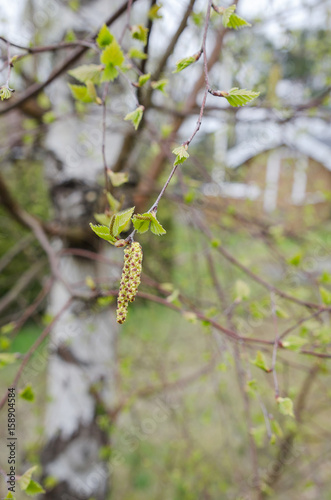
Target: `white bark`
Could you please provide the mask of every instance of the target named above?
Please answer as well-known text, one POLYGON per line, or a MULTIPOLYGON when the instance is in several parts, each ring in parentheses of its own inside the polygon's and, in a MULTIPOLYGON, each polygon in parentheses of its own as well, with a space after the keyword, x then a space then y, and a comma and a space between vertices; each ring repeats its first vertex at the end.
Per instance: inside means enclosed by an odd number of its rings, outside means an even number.
MULTIPOLYGON (((53 330, 50 338, 51 352, 48 368, 48 394, 49 401, 46 408, 45 431, 47 442, 44 452, 44 474, 56 477, 59 482, 58 489, 45 498, 56 498, 56 495, 65 493, 78 498, 89 498, 104 499, 109 484, 107 469, 98 457, 99 447, 108 443, 106 437, 99 429, 95 421, 96 401, 90 392, 91 386, 99 383, 98 392, 107 405, 112 404, 115 345, 117 330, 115 312, 108 309, 98 312, 92 312, 87 304, 75 300, 60 318, 53 330)), ((67 281, 73 283, 84 282, 87 275, 94 276, 98 273, 94 262, 70 256, 62 259, 61 270, 67 281)), ((50 311, 53 315, 57 314, 68 300, 69 294, 62 283, 55 283, 50 298, 50 311)))

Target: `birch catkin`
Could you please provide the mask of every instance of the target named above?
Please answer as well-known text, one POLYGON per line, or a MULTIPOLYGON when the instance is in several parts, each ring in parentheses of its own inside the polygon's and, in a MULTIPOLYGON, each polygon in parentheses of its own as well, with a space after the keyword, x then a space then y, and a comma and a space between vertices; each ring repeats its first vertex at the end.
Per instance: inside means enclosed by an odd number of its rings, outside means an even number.
POLYGON ((143 254, 141 245, 137 242, 133 242, 130 246, 125 249, 124 258, 124 263, 121 280, 117 305, 117 322, 121 324, 125 321, 127 314, 128 303, 134 301, 140 281, 140 277, 142 269, 142 262, 143 254))

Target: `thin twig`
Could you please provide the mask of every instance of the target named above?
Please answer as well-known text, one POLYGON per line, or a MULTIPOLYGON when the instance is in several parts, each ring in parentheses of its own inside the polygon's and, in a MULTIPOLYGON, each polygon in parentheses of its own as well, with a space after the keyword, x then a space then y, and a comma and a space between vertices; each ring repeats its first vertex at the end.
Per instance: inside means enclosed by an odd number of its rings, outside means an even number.
POLYGON ((277 351, 279 343, 279 333, 277 316, 276 311, 276 307, 274 291, 270 293, 271 300, 271 304, 273 321, 275 330, 275 337, 273 349, 272 359, 272 363, 271 368, 273 376, 275 392, 275 398, 277 399, 279 396, 279 387, 277 374, 276 369, 276 367, 277 351))
MULTIPOLYGON (((51 331, 54 325, 59 319, 65 311, 70 305, 73 299, 69 298, 68 300, 61 309, 54 317, 51 322, 47 326, 42 333, 30 348, 24 356, 21 364, 18 370, 10 387, 14 387, 16 388, 25 367, 31 358, 34 353, 41 344, 47 337, 51 331)), ((8 393, 8 389, 0 402, 0 409, 3 407, 7 399, 8 393)))

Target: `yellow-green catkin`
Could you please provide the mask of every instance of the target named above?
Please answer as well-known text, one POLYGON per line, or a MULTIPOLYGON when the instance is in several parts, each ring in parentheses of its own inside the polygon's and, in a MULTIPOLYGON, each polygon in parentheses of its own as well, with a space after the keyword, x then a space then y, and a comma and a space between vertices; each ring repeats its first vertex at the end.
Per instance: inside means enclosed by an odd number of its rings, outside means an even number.
POLYGON ((137 242, 133 242, 130 246, 126 247, 124 253, 124 263, 121 280, 117 305, 117 322, 121 324, 125 321, 127 314, 128 303, 134 301, 137 290, 140 283, 140 279, 142 268, 142 262, 143 254, 141 245, 137 242))

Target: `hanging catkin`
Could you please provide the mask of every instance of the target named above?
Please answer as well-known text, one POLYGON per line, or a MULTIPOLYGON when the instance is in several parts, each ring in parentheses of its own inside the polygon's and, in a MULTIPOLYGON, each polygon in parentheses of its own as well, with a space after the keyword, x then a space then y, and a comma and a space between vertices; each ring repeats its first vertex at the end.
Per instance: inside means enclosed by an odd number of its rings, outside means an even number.
POLYGON ((125 321, 127 314, 128 303, 134 301, 140 281, 140 277, 142 269, 142 262, 143 254, 141 245, 137 242, 134 242, 125 249, 124 258, 124 262, 117 304, 117 322, 121 324, 125 321))

